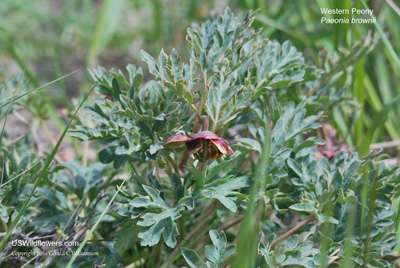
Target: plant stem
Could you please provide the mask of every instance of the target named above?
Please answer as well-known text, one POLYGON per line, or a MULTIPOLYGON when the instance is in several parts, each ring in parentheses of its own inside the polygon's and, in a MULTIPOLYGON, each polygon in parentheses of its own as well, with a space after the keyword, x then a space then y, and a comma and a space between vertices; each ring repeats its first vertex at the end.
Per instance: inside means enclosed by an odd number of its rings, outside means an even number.
POLYGON ((184 172, 184 168, 186 165, 188 161, 189 157, 189 152, 186 150, 185 150, 181 160, 181 162, 179 166, 179 170, 182 172, 184 172))
POLYGON ((238 243, 237 251, 238 253, 232 266, 236 268, 247 267, 255 267, 257 255, 257 247, 256 238, 261 228, 261 223, 265 209, 263 209, 260 202, 257 202, 257 196, 262 195, 264 190, 267 179, 266 168, 267 170, 268 162, 270 157, 271 139, 271 132, 268 126, 268 122, 265 122, 264 135, 264 141, 261 155, 258 162, 251 191, 247 209, 241 225, 238 237, 238 243))
POLYGON ((202 131, 208 131, 209 129, 209 120, 207 116, 203 115, 202 117, 201 115, 202 125, 202 131))
MULTIPOLYGON (((205 72, 204 77, 204 95, 200 100, 198 108, 196 112, 197 112, 197 116, 193 127, 193 133, 197 133, 200 129, 200 121, 203 121, 201 117, 201 115, 205 101, 208 89, 207 82, 207 76, 205 72)), ((184 168, 186 165, 189 158, 189 152, 186 150, 183 155, 179 168, 182 172, 184 172, 184 168)))
POLYGON ((228 222, 221 226, 222 227, 217 228, 218 233, 219 232, 223 230, 225 230, 237 224, 242 220, 244 216, 242 215, 228 222))
POLYGON ((156 265, 159 261, 161 250, 163 243, 163 239, 161 238, 159 242, 156 246, 154 246, 151 252, 150 258, 151 262, 150 267, 157 267, 156 265))
POLYGON ((369 192, 370 199, 367 222, 367 236, 365 240, 364 245, 363 255, 364 263, 368 263, 368 258, 369 248, 371 241, 372 223, 376 204, 377 190, 376 192, 377 187, 377 183, 378 179, 376 175, 373 177, 372 188, 370 194, 369 192))
POLYGON ((180 177, 182 177, 182 175, 176 163, 171 157, 172 156, 167 155, 166 158, 169 161, 173 168, 176 174, 180 177))
POLYGON ((275 239, 271 244, 271 248, 273 247, 280 242, 284 240, 299 230, 310 222, 315 218, 314 214, 310 214, 309 216, 287 232, 275 239))
POLYGON ((178 223, 179 235, 180 241, 184 241, 186 236, 185 219, 185 217, 182 211, 182 214, 180 218, 178 219, 178 223))

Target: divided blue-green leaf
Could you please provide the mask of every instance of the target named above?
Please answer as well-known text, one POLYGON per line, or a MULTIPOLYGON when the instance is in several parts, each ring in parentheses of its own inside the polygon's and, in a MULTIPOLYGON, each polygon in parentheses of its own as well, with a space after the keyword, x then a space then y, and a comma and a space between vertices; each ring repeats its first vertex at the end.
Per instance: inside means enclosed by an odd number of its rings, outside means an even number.
POLYGON ((227 239, 225 233, 222 231, 219 232, 215 230, 210 230, 209 233, 213 245, 205 245, 205 255, 208 261, 204 262, 196 252, 190 249, 186 248, 181 249, 183 255, 186 261, 190 267, 208 267, 221 268, 224 262, 236 252, 236 246, 234 245, 227 246, 227 239))

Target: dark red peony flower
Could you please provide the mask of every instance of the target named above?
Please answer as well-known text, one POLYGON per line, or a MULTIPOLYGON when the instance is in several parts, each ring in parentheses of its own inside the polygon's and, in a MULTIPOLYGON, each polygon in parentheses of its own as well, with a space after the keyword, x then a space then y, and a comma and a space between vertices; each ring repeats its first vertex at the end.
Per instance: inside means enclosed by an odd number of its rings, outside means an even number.
POLYGON ((164 145, 165 148, 169 148, 173 149, 184 145, 185 144, 187 149, 190 153, 194 154, 196 158, 200 161, 204 162, 208 160, 213 160, 217 157, 221 157, 224 155, 230 155, 233 151, 229 144, 225 139, 221 138, 214 133, 210 131, 203 131, 195 135, 192 139, 182 134, 179 134, 168 138, 164 145))
POLYGON ((343 143, 339 142, 336 138, 337 134, 337 130, 332 126, 329 124, 323 124, 322 129, 323 132, 326 140, 326 144, 323 146, 317 146, 316 152, 316 156, 317 160, 321 159, 323 155, 324 156, 328 158, 330 160, 334 158, 338 152, 345 151, 349 153, 351 153, 349 149, 345 143, 343 143))

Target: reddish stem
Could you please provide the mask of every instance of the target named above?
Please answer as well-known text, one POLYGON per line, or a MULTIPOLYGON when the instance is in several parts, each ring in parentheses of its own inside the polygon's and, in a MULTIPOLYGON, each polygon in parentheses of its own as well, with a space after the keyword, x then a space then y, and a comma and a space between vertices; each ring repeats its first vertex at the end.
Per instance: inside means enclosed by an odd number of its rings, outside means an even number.
POLYGON ((275 239, 271 244, 271 248, 273 247, 280 242, 284 240, 293 234, 306 225, 310 222, 315 218, 314 214, 312 214, 302 221, 297 225, 287 232, 275 239))

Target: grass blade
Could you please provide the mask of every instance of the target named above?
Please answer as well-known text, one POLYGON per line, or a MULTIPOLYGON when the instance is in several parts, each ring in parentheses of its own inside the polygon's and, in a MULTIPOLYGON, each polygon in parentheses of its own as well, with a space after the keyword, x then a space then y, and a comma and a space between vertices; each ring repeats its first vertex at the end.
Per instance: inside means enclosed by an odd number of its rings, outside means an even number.
POLYGON ((22 172, 11 179, 10 179, 6 182, 4 184, 1 182, 0 188, 2 188, 6 185, 17 179, 28 172, 29 171, 39 163, 40 163, 40 159, 39 161, 35 162, 32 166, 22 172))
MULTIPOLYGON (((68 228, 69 224, 75 215, 82 204, 85 199, 86 201, 86 197, 88 193, 87 191, 84 196, 82 198, 78 205, 75 209, 71 216, 70 217, 64 228, 58 238, 55 244, 59 244, 58 243, 63 235, 65 234, 65 230, 68 228)), ((50 250, 48 255, 45 261, 42 266, 42 268, 46 267, 46 263, 47 263, 51 255, 51 254, 56 246, 53 246, 51 250, 50 250)))
POLYGON ((19 66, 23 71, 26 77, 29 78, 31 84, 35 87, 39 87, 39 83, 37 79, 33 73, 30 70, 25 63, 23 59, 13 44, 10 40, 7 40, 6 42, 6 46, 7 50, 12 56, 19 66))
POLYGON ((39 176, 34 185, 32 190, 30 194, 11 225, 7 232, 3 238, 0 243, 0 251, 2 251, 21 217, 24 212, 27 208, 30 201, 35 191, 39 184, 39 183, 45 175, 57 152, 59 147, 71 124, 77 113, 83 105, 87 99, 88 97, 94 89, 94 86, 90 91, 84 98, 76 110, 66 126, 63 132, 56 145, 52 151, 39 176))
MULTIPOLYGON (((8 116, 11 110, 11 108, 13 104, 15 99, 15 95, 17 91, 18 88, 16 87, 14 90, 12 97, 12 100, 10 106, 9 106, 5 115, 4 122, 0 136, 0 154, 2 151, 2 144, 5 131, 5 128, 8 116)), ((2 170, 2 173, 0 174, 1 178, 1 185, 3 182, 3 177, 4 167, 2 170)), ((1 110, 1 106, 0 108, 1 110)))
MULTIPOLYGON (((378 33, 382 39, 382 41, 385 46, 388 50, 392 58, 399 67, 400 67, 400 59, 394 50, 393 47, 380 26, 376 21, 374 24, 374 25, 378 33)), ((364 0, 361 0, 361 1, 366 9, 370 9, 364 0)), ((373 15, 369 15, 371 16, 372 19, 373 17, 373 15)))
MULTIPOLYGON (((360 60, 356 62, 355 67, 355 73, 354 86, 353 84, 354 91, 353 93, 356 99, 358 104, 361 108, 361 110, 358 118, 355 125, 355 140, 360 140, 364 132, 364 124, 365 102, 365 98, 364 75, 364 58, 361 58, 360 60)), ((358 146, 356 150, 359 150, 358 146)), ((362 143, 361 146, 363 146, 362 143)))
POLYGON ((124 4, 124 0, 105 0, 102 5, 97 24, 93 37, 92 41, 90 45, 88 53, 87 62, 88 67, 94 67, 97 56, 101 49, 105 47, 112 37, 118 28, 119 19, 121 18, 121 14, 123 10, 124 4))
MULTIPOLYGON (((382 104, 380 100, 379 96, 376 92, 376 90, 373 85, 368 75, 365 75, 364 80, 364 82, 368 97, 368 101, 369 103, 375 111, 378 111, 382 109, 382 104)), ((396 140, 400 139, 400 136, 396 128, 393 124, 393 121, 385 121, 385 126, 389 134, 393 140, 396 140)))
POLYGON ((82 249, 89 239, 89 238, 93 233, 104 216, 108 211, 109 208, 121 189, 125 182, 130 176, 131 173, 128 174, 128 175, 118 188, 118 189, 114 195, 109 202, 107 206, 102 213, 94 225, 84 239, 67 265, 66 268, 70 268, 74 261, 81 251, 82 249))
POLYGON ((25 96, 38 90, 40 90, 63 79, 75 73, 80 70, 76 70, 66 75, 52 81, 44 85, 31 90, 15 97, 15 98, 6 99, 4 102, 5 103, 0 104, 0 108, 4 107, 5 106, 13 101, 17 100, 25 96))
MULTIPOLYGON (((14 90, 11 100, 9 103, 10 103, 10 105, 7 110, 4 120, 4 125, 3 123, 2 131, 0 135, 0 150, 2 147, 2 142, 5 130, 5 126, 7 121, 7 118, 11 110, 11 108, 15 100, 16 100, 15 95, 17 91, 17 86, 14 90)), ((0 108, 1 109, 3 106, 0 107, 0 108)))
POLYGON ((265 188, 266 175, 265 172, 267 167, 270 154, 271 140, 271 133, 267 123, 266 125, 264 134, 265 136, 262 153, 256 169, 254 182, 252 188, 249 204, 242 223, 240 230, 237 250, 238 254, 232 267, 240 268, 245 267, 255 267, 257 254, 257 236, 259 231, 261 218, 261 211, 256 211, 257 207, 256 199, 261 189, 265 188))
POLYGON ((373 136, 375 132, 378 128, 385 120, 386 117, 391 110, 391 109, 397 105, 400 100, 400 95, 398 95, 390 102, 386 104, 385 105, 383 109, 377 113, 368 129, 368 130, 365 136, 361 139, 359 141, 358 147, 360 148, 359 152, 362 156, 367 154, 369 151, 369 147, 371 143, 373 136))

